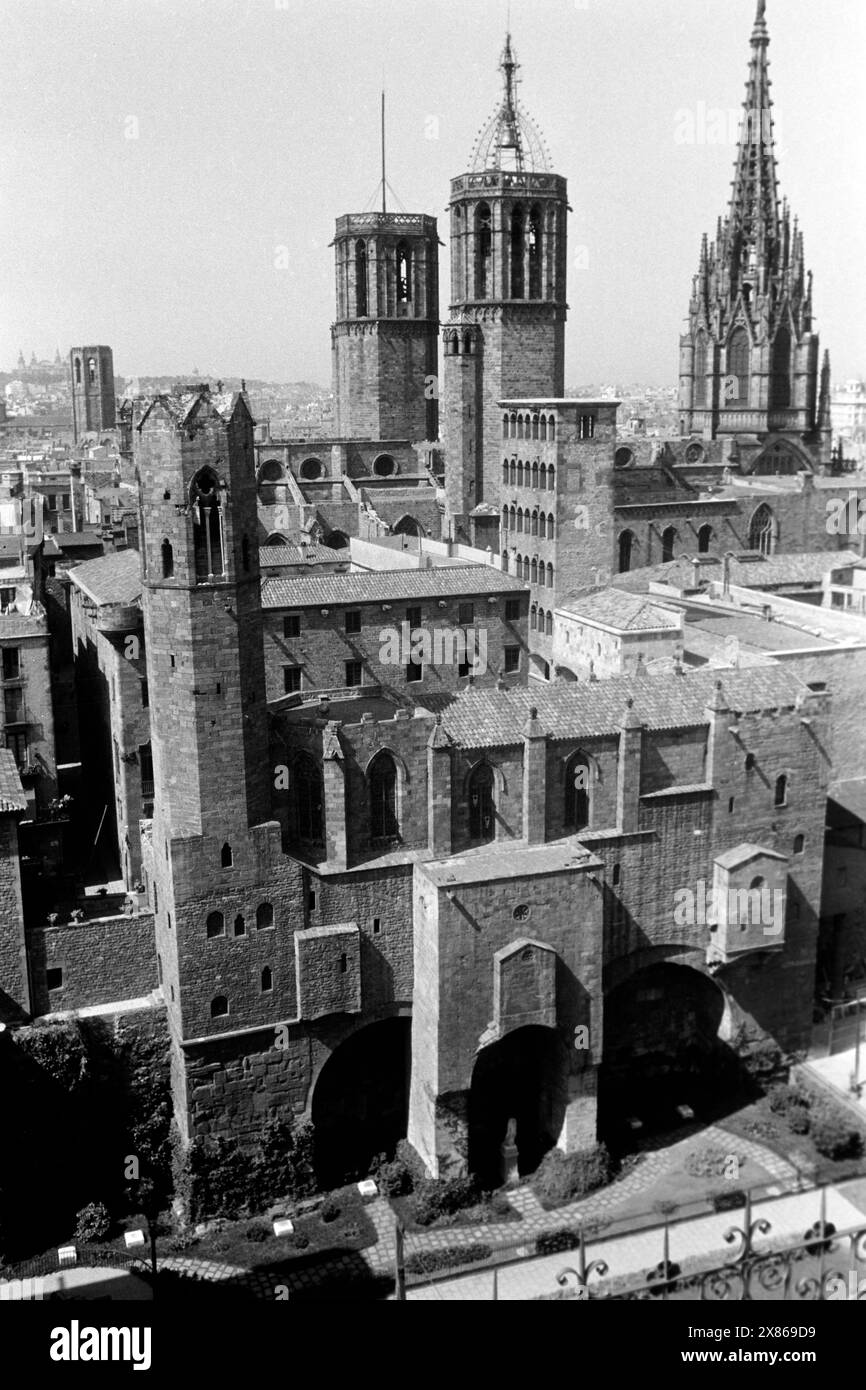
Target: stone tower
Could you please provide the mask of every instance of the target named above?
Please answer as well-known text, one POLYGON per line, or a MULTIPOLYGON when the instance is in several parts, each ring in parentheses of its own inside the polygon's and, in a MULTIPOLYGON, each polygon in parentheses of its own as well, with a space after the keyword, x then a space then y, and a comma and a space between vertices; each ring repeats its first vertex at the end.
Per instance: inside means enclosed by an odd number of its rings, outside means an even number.
POLYGON ((438 438, 438 236, 436 219, 426 215, 382 212, 344 215, 337 220, 335 238, 337 320, 332 326, 332 363, 337 435, 342 438, 423 441, 438 438))
MULTIPOLYGON (((719 220, 714 244, 704 235, 689 308, 688 330, 680 340, 680 417, 682 434, 700 433, 706 440, 728 435, 763 446, 768 436, 802 446, 814 463, 829 463, 831 442, 826 410, 821 411, 819 341, 812 325, 812 274, 805 269, 803 236, 785 201, 779 201, 770 88, 765 0, 759 0, 751 41, 751 55, 730 206, 726 217, 719 220)), ((790 456, 790 471, 799 468, 796 449, 790 456)))
POLYGON ((568 209, 566 180, 553 172, 540 134, 516 97, 518 67, 508 34, 500 65, 503 77, 502 99, 477 140, 467 172, 451 181, 451 316, 443 331, 444 373, 444 433, 448 508, 456 535, 485 543, 495 538, 495 516, 501 496, 501 413, 498 403, 504 399, 553 398, 563 395, 568 209))
POLYGON ((244 394, 214 394, 204 388, 176 397, 159 396, 144 404, 133 434, 140 493, 144 621, 151 714, 155 807, 151 828, 142 836, 145 881, 155 916, 158 965, 175 1052, 172 1070, 176 1116, 187 1138, 192 1129, 187 1087, 190 1041, 261 1023, 263 1009, 288 1008, 291 980, 272 930, 255 931, 280 852, 279 825, 271 821, 271 762, 269 754, 253 458, 253 423, 244 394), (280 983, 265 997, 259 988, 260 973, 266 967, 280 983))
POLYGON ((84 435, 90 432, 100 433, 115 428, 117 415, 115 395, 112 349, 106 346, 73 347, 70 352, 70 365, 74 439, 78 443, 84 435))

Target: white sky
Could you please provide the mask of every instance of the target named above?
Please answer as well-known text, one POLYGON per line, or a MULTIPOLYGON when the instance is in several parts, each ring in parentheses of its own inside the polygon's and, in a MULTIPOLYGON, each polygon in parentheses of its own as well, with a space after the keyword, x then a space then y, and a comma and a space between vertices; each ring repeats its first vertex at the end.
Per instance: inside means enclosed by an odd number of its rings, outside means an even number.
MULTIPOLYGON (((370 205, 378 178, 378 107, 383 68, 388 93, 389 180, 405 208, 440 218, 442 317, 447 315, 448 180, 465 170, 474 137, 497 101, 507 0, 0 0, 0 366, 13 367, 19 347, 40 357, 79 342, 109 343, 121 374, 212 372, 282 380, 330 380, 334 218, 370 205), (287 246, 289 269, 277 268, 287 246)), ((728 198, 735 149, 729 144, 677 143, 681 112, 739 111, 744 91, 755 0, 511 0, 512 39, 522 68, 521 100, 543 129, 556 171, 567 177, 571 202, 567 382, 676 382, 678 343, 703 230, 712 232, 728 198)), ((866 127, 866 4, 859 0, 768 0, 771 72, 779 138, 780 189, 801 219, 822 345, 831 349, 835 379, 866 373, 864 134, 866 127)))

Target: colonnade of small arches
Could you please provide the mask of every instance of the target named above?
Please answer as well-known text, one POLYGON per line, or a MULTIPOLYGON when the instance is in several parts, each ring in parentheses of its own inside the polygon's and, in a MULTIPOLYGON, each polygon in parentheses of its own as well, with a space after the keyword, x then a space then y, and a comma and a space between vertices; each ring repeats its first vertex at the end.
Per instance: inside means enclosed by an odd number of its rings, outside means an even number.
POLYGON ((516 458, 503 460, 502 485, 532 488, 542 491, 555 491, 556 472, 554 464, 548 465, 538 460, 524 462, 516 458))
POLYGON ((514 572, 516 578, 522 579, 532 584, 550 588, 554 588, 554 565, 540 561, 537 556, 531 558, 518 553, 515 557, 514 563, 515 567, 514 572))
POLYGON ((556 437, 556 420, 553 414, 512 412, 502 414, 502 438, 529 439, 543 441, 554 441, 556 437))
POLYGON ((502 533, 526 534, 550 540, 554 540, 556 524, 553 513, 545 513, 537 508, 531 510, 513 506, 502 508, 502 533))

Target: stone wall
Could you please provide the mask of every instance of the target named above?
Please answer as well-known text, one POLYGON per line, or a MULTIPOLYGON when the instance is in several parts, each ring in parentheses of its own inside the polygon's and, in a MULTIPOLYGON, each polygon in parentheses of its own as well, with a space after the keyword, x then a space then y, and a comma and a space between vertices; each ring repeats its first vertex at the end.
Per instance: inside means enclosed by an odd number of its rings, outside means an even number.
POLYGON ((157 970, 154 946, 154 919, 150 912, 100 918, 85 922, 28 928, 27 935, 33 993, 33 1015, 72 1010, 147 996, 157 985, 157 970), (48 990, 45 972, 58 969, 62 971, 62 986, 48 990))

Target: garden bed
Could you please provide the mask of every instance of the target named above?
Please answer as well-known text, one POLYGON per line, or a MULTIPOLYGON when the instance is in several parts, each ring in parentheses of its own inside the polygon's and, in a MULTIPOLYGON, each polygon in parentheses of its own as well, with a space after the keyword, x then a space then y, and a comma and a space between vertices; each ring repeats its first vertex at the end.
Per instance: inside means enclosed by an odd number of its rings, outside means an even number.
POLYGON ((264 1216, 214 1223, 215 1228, 200 1237, 195 1237, 181 1249, 164 1238, 159 1243, 160 1255, 172 1254, 233 1265, 248 1269, 300 1257, 358 1252, 377 1244, 378 1232, 365 1208, 367 1204, 355 1187, 350 1186, 331 1193, 314 1212, 292 1217, 294 1233, 283 1237, 274 1237, 272 1221, 264 1216), (332 1219, 323 1219, 323 1213, 336 1212, 332 1219))

